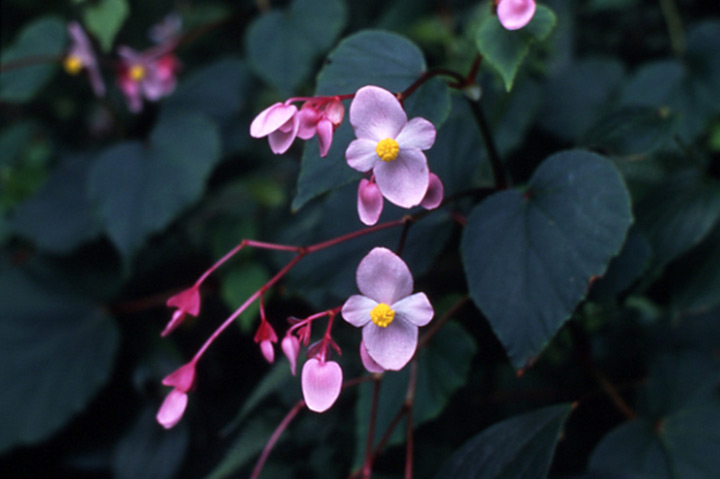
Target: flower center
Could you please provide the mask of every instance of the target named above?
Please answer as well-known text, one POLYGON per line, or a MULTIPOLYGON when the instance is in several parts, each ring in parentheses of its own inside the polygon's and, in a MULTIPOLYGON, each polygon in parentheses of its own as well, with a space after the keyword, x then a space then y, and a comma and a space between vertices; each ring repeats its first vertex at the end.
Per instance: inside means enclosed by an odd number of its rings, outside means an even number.
POLYGON ((146 69, 141 65, 137 64, 132 66, 131 66, 129 70, 129 74, 130 78, 134 81, 141 81, 145 77, 146 73, 146 69))
POLYGON ((388 326, 393 321, 395 316, 395 312, 386 303, 380 303, 370 311, 370 316, 373 323, 380 327, 384 328, 388 326))
POLYGON ((399 151, 399 146, 396 140, 391 138, 386 138, 380 141, 379 141, 376 147, 376 153, 383 161, 388 162, 395 160, 397 158, 399 151))
POLYGON ((71 75, 75 75, 79 73, 82 69, 83 65, 82 61, 79 56, 75 55, 68 55, 63 62, 63 66, 66 72, 71 75))

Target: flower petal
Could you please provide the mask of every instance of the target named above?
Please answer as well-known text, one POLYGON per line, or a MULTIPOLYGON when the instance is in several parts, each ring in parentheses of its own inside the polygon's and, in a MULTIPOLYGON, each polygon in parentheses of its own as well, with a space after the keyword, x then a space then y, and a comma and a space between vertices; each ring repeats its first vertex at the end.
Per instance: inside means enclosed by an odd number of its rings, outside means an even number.
POLYGON ((371 358, 386 370, 400 370, 408 363, 415 353, 418 337, 418 327, 397 317, 386 328, 379 327, 372 322, 367 324, 363 327, 363 341, 371 358))
POLYGON ((362 172, 366 172, 370 170, 381 160, 376 151, 377 141, 363 138, 359 138, 354 140, 349 144, 345 154, 348 165, 354 169, 362 172))
POLYGON ((395 138, 407 122, 407 116, 400 103, 391 92, 376 86, 365 86, 358 90, 350 106, 349 114, 350 122, 358 138, 365 138, 379 141, 385 138, 395 138))
POLYGON ((387 162, 381 161, 377 163, 373 170, 377 184, 384 197, 397 206, 408 208, 418 205, 423 199, 427 191, 429 182, 429 171, 425 155, 418 149, 401 149, 396 160, 387 162))
POLYGON ((516 30, 522 28, 528 24, 534 15, 536 8, 535 0, 501 0, 497 8, 497 12, 499 20, 503 27, 509 30, 516 30))
POLYGON ((429 121, 421 117, 417 117, 412 119, 404 126, 395 139, 402 148, 417 148, 421 150, 426 150, 432 147, 436 138, 436 130, 433 124, 429 121))
POLYGON ((361 260, 356 273, 356 279, 358 287, 362 294, 373 300, 391 305, 412 293, 413 285, 413 279, 408 267, 403 260, 387 248, 381 247, 376 247, 361 260))
POLYGON ((408 296, 390 306, 395 312, 395 320, 401 319, 417 326, 424 326, 430 322, 434 315, 434 310, 429 300, 425 294, 421 292, 408 296))
POLYGON ((317 133, 320 156, 325 157, 331 147, 334 129, 333 125, 331 121, 325 118, 324 118, 318 122, 317 127, 317 133))
POLYGON ((162 383, 164 385, 173 387, 177 390, 184 392, 188 392, 193 387, 195 379, 195 362, 192 361, 182 366, 170 374, 163 378, 162 383))
POLYGON ((291 372, 293 376, 296 375, 296 371, 297 359, 299 354, 300 348, 300 343, 298 338, 294 336, 290 335, 285 337, 281 342, 281 347, 290 364, 291 372))
POLYGON ((441 181, 437 175, 431 172, 429 175, 429 184, 425 196, 421 202, 421 206, 426 209, 431 210, 437 208, 442 202, 444 195, 444 187, 441 181))
POLYGON ((169 429, 176 425, 182 417, 186 408, 188 399, 187 394, 174 388, 164 400, 156 416, 157 422, 165 428, 169 429))
POLYGON ((272 132, 268 135, 268 140, 271 151, 276 154, 283 154, 290 148, 296 136, 298 129, 298 121, 297 116, 292 116, 286 123, 282 125, 276 130, 272 132))
POLYGON ((305 103, 298 113, 297 112, 299 126, 297 136, 303 140, 307 140, 311 138, 316 134, 318 122, 320 118, 320 113, 313 108, 309 103, 305 103))
POLYGON ((375 301, 365 296, 359 295, 353 295, 343 304, 341 312, 344 320, 356 327, 362 327, 371 319, 370 312, 378 303, 375 301))
POLYGON ((308 408, 312 411, 320 413, 325 411, 331 407, 337 399, 341 391, 343 374, 339 364, 333 361, 322 362, 315 358, 311 358, 305 362, 301 375, 301 381, 304 400, 308 408))
POLYGON ((193 286, 171 297, 166 302, 167 306, 178 308, 193 316, 197 316, 200 311, 200 304, 201 300, 198 287, 193 286))
POLYGON ((366 225, 370 226, 376 224, 382 212, 383 206, 383 198, 381 193, 376 184, 364 178, 359 182, 357 206, 360 220, 366 225))
POLYGON ((361 341, 360 346, 360 353, 361 361, 366 370, 371 373, 381 373, 385 371, 381 366, 370 357, 365 346, 363 341, 361 341))
POLYGON ((297 107, 293 105, 286 105, 282 103, 275 103, 258 114, 252 122, 250 126, 250 135, 255 138, 262 138, 277 130, 292 118, 297 113, 297 107))

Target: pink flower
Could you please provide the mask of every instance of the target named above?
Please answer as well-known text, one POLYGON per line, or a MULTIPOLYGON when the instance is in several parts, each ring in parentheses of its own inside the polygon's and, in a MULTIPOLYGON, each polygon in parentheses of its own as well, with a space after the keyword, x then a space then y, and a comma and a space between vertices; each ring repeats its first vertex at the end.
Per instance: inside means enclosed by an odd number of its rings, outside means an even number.
POLYGON ((337 399, 340 393, 342 386, 343 375, 342 370, 338 363, 333 361, 326 361, 316 358, 311 358, 305 362, 301 375, 301 381, 304 400, 308 408, 312 411, 320 413, 325 411, 331 407, 337 399))
POLYGON ((174 43, 156 46, 144 52, 137 52, 127 46, 120 46, 117 51, 121 58, 121 63, 117 79, 119 87, 125 96, 129 108, 133 113, 141 112, 143 105, 143 98, 150 101, 156 101, 172 92, 176 85, 176 74, 180 67, 180 63, 174 55, 167 52, 174 47, 174 43))
POLYGON ((195 378, 195 361, 192 361, 184 365, 162 379, 162 385, 170 386, 182 392, 188 392, 194 386, 195 378))
POLYGON ((431 172, 429 175, 429 185, 424 198, 421 203, 421 206, 426 209, 431 210, 437 208, 442 202, 444 195, 444 188, 442 183, 438 176, 431 172))
POLYGON ((298 338, 292 335, 287 335, 289 336, 285 336, 281 343, 281 347, 290 364, 292 375, 296 375, 296 371, 297 359, 299 354, 300 348, 300 343, 298 338))
POLYGON ((272 364, 274 361, 274 349, 272 343, 277 343, 277 336, 269 322, 262 320, 254 338, 254 341, 260 345, 261 351, 267 362, 272 364))
POLYGON ((366 370, 371 373, 381 373, 385 371, 380 365, 371 358, 363 342, 361 340, 360 347, 360 353, 361 361, 366 370))
POLYGON ((376 247, 360 262, 356 274, 356 279, 361 295, 353 295, 342 306, 342 317, 353 326, 362 327, 362 340, 370 357, 382 368, 388 370, 400 370, 408 363, 415 353, 418 337, 418 327, 428 324, 434 315, 433 307, 424 293, 411 294, 413 289, 413 278, 407 266, 402 259, 386 248, 376 247))
POLYGON ((187 394, 177 389, 173 389, 164 400, 156 416, 157 422, 165 428, 169 429, 175 426, 182 417, 186 408, 188 399, 187 394))
POLYGON ((99 69, 97 61, 89 39, 78 22, 71 22, 68 26, 68 31, 72 41, 71 45, 66 56, 63 61, 63 65, 65 69, 69 74, 74 75, 80 72, 83 68, 87 71, 93 91, 96 96, 101 97, 105 95, 105 86, 101 75, 99 69))
POLYGON ((426 119, 417 117, 408 121, 407 116, 400 103, 391 92, 375 86, 366 86, 357 91, 350 107, 349 118, 358 138, 351 142, 346 151, 346 158, 350 167, 362 172, 371 171, 382 195, 391 202, 403 208, 409 208, 420 204, 426 193, 429 181, 429 172, 426 158, 422 150, 427 150, 434 144, 436 133, 435 127, 426 119))
POLYGON ((320 97, 315 99, 311 99, 305 102, 298 114, 299 122, 298 137, 304 140, 310 139, 317 134, 320 153, 320 157, 325 157, 330 148, 334 131, 341 123, 344 116, 344 107, 338 97, 320 97))
POLYGON ((284 104, 278 102, 267 108, 257 115, 250 126, 250 135, 255 138, 260 138, 268 136, 268 140, 271 150, 276 154, 283 154, 289 149, 298 133, 299 122, 296 115, 297 111, 297 107, 291 104, 284 104))
POLYGON ((200 311, 200 296, 198 286, 194 286, 177 294, 167 300, 167 306, 177 308, 170 321, 160 335, 163 337, 167 336, 183 322, 187 314, 197 317, 200 311))
POLYGON ((382 212, 383 206, 383 197, 377 185, 374 181, 363 178, 359 184, 357 206, 360 220, 366 225, 370 226, 376 224, 382 212))
POLYGON ((497 14, 500 22, 505 29, 510 30, 515 30, 523 28, 530 22, 534 15, 536 8, 535 0, 500 0, 497 4, 497 14))

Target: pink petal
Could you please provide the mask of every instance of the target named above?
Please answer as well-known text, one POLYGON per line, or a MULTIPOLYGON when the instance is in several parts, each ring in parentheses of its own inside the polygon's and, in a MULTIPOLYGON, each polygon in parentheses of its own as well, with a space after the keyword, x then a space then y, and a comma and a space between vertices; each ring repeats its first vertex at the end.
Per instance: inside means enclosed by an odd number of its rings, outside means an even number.
POLYGON ((362 294, 373 300, 391 305, 401 299, 411 294, 413 289, 413 279, 408 267, 403 260, 387 248, 381 247, 376 247, 361 260, 356 273, 356 279, 358 287, 362 294))
POLYGON ((193 286, 169 298, 166 303, 168 307, 174 307, 184 311, 188 314, 196 316, 200 313, 200 304, 201 300, 198 287, 193 286))
POLYGON ((88 64, 87 69, 91 85, 94 94, 98 97, 104 97, 106 90, 104 82, 96 64, 88 64))
POLYGON ((260 341, 261 352, 268 363, 272 364, 274 361, 274 349, 271 341, 267 340, 260 341))
POLYGON ((383 206, 383 197, 378 187, 375 183, 363 178, 360 182, 358 190, 357 208, 360 220, 366 225, 370 226, 376 224, 382 212, 383 206))
POLYGON ((172 317, 161 333, 161 337, 165 337, 167 336, 183 323, 187 313, 183 310, 179 309, 174 312, 172 317))
POLYGON ((415 353, 418 337, 418 330, 416 326, 397 317, 384 329, 371 322, 365 325, 362 332, 363 341, 371 358, 386 370, 400 370, 408 363, 415 353))
POLYGON ((250 126, 250 133, 253 138, 262 138, 277 130, 291 119, 297 113, 297 107, 293 105, 286 105, 282 103, 275 103, 258 114, 252 122, 250 126))
POLYGON ((361 327, 371 320, 370 312, 378 303, 371 299, 361 295, 352 295, 343 305, 341 312, 344 320, 356 327, 361 327))
POLYGON ((265 341, 277 342, 277 336, 274 330, 270 324, 267 320, 263 319, 261 321, 257 331, 254 337, 254 342, 259 343, 265 341))
POLYGON ((298 113, 298 131, 297 136, 306 141, 316 135, 318 121, 320 120, 321 114, 310 105, 310 103, 305 103, 298 113))
POLYGON ((290 364, 290 368, 293 375, 296 375, 296 369, 298 354, 299 356, 300 346, 299 339, 296 337, 291 335, 284 338, 281 343, 281 347, 290 364))
POLYGON ((407 122, 407 116, 400 103, 393 93, 376 86, 365 86, 357 91, 351 104, 349 114, 350 122, 358 138, 365 138, 379 141, 385 138, 395 138, 407 122))
POLYGON ((268 140, 271 151, 276 154, 283 154, 290 148, 297 134, 299 125, 297 116, 292 116, 286 123, 282 125, 275 131, 271 132, 268 136, 268 140))
POLYGON ((499 20, 503 27, 509 30, 516 30, 522 28, 528 24, 534 15, 536 8, 535 0, 501 0, 497 8, 497 12, 499 20))
POLYGON ((345 108, 340 100, 332 100, 327 104, 325 108, 325 112, 324 116, 336 127, 341 124, 344 116, 345 108))
POLYGON ((169 429, 176 425, 182 417, 186 408, 188 399, 187 394, 174 388, 164 400, 156 416, 157 422, 165 428, 169 429))
POLYGON ((361 172, 366 172, 372 169, 375 165, 381 161, 376 151, 377 141, 368 139, 359 138, 354 140, 349 144, 345 154, 348 165, 352 168, 361 172))
POLYGON ((390 306, 396 312, 395 320, 401 319, 417 326, 424 326, 430 322, 434 315, 434 311, 432 306, 425 293, 417 293, 406 297, 390 306))
POLYGON ((304 400, 308 408, 312 411, 320 413, 325 411, 331 407, 337 399, 340 393, 342 386, 343 374, 339 364, 333 361, 321 362, 316 358, 312 358, 304 363, 301 375, 301 381, 304 400))
POLYGON ((332 142, 334 127, 330 120, 323 119, 318 122, 317 127, 317 132, 320 155, 321 157, 325 157, 330 149, 332 142))
POLYGON ((371 358, 363 342, 361 340, 360 347, 360 355, 362 363, 366 370, 371 373, 381 373, 385 371, 380 365, 371 358))
POLYGON ((412 119, 404 126, 395 139, 402 148, 417 148, 423 150, 431 148, 435 141, 436 135, 436 130, 433 124, 424 118, 417 117, 412 119))
POLYGON ((195 379, 195 364, 193 361, 182 366, 167 376, 162 381, 162 385, 171 386, 180 391, 187 392, 193 387, 195 379))
POLYGON ((421 206, 426 209, 431 210, 437 208, 442 202, 444 195, 444 187, 438 176, 431 172, 429 175, 429 184, 425 196, 421 202, 421 206))
POLYGON ((389 162, 379 161, 373 169, 376 181, 384 197, 397 206, 408 208, 419 205, 423 199, 428 188, 429 180, 429 171, 425 155, 418 149, 401 149, 397 159, 389 162))

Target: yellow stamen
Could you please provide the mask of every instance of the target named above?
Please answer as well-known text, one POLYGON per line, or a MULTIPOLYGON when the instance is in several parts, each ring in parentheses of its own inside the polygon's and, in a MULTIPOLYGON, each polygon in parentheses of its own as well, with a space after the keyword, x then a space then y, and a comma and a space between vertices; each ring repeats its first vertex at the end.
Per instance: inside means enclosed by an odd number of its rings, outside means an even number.
POLYGON ((399 151, 399 146, 396 140, 390 138, 386 138, 380 141, 379 141, 376 147, 376 153, 383 161, 387 162, 395 160, 397 158, 399 151))
POLYGON ((141 65, 137 64, 132 66, 131 66, 129 70, 129 74, 130 78, 134 81, 140 81, 144 78, 146 74, 146 69, 141 65))
POLYGON ((393 321, 395 316, 395 312, 386 303, 380 303, 370 311, 370 316, 373 323, 380 327, 384 328, 388 326, 393 321))
POLYGON ((63 61, 63 66, 66 72, 71 75, 76 75, 81 71, 83 67, 83 63, 81 59, 76 55, 67 55, 63 61))

